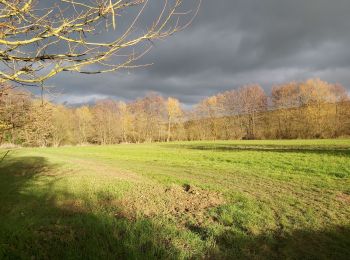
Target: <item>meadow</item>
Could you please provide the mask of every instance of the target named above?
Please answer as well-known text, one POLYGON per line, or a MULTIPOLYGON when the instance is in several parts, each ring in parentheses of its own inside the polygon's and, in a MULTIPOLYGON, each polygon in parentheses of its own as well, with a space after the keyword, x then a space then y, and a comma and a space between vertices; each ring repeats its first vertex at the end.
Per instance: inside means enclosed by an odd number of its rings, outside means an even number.
MULTIPOLYGON (((126 144, 111 146, 96 146, 49 148, 23 148, 12 150, 0 164, 0 259, 187 259, 192 258, 239 259, 350 259, 350 140, 333 140, 249 141, 181 142, 146 144, 126 144)), ((6 150, 0 150, 1 156, 6 150)))

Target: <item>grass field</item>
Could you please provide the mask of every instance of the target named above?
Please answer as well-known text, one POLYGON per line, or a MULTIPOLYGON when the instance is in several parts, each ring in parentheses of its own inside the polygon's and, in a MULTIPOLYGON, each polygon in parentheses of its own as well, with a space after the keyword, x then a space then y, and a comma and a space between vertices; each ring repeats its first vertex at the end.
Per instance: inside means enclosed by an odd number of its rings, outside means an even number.
POLYGON ((165 258, 170 259, 194 258, 235 259, 350 259, 350 140, 329 140, 299 141, 257 141, 201 142, 79 147, 20 149, 11 152, 0 165, 0 258, 47 259, 116 259, 120 258, 143 259, 165 258))

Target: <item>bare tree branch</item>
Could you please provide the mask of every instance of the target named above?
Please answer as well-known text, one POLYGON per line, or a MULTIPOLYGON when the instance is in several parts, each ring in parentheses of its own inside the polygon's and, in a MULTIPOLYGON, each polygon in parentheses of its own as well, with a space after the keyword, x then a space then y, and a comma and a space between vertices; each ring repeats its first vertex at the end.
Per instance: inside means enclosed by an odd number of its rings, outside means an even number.
POLYGON ((196 9, 189 11, 185 10, 185 0, 164 0, 161 7, 148 0, 93 0, 89 1, 77 0, 60 0, 53 6, 46 8, 42 6, 43 0, 0 0, 0 63, 0 83, 10 81, 25 84, 39 84, 61 72, 68 71, 89 74, 110 72, 125 68, 134 68, 147 65, 141 65, 134 63, 150 51, 152 46, 151 41, 164 38, 184 29, 192 22, 198 11, 202 0, 197 0, 196 9), (142 31, 139 27, 140 20, 145 17, 146 11, 146 10, 155 5, 159 8, 158 14, 151 18, 152 23, 142 31), (117 26, 120 20, 128 22, 128 26, 117 26), (108 33, 110 40, 104 40, 104 33, 108 33))

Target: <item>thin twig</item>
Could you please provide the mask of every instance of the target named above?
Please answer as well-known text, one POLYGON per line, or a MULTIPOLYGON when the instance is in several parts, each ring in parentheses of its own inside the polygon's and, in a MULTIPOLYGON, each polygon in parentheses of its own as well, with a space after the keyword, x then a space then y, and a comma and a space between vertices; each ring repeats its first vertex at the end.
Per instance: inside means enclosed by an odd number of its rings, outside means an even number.
POLYGON ((0 161, 0 163, 3 162, 3 161, 9 153, 11 150, 7 150, 9 151, 5 151, 7 152, 5 153, 0 161))

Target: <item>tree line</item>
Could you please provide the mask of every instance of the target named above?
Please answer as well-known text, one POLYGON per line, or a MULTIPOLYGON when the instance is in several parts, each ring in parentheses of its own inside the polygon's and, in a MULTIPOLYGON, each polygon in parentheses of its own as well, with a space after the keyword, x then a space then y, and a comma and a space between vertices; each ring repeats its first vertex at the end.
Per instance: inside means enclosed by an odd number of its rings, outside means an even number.
POLYGON ((130 102, 117 101, 109 99, 97 101, 94 105, 85 105, 78 107, 71 107, 54 103, 34 97, 31 93, 8 86, 3 85, 0 89, 0 143, 9 143, 26 146, 50 146, 98 144, 102 145, 124 143, 158 142, 171 141, 198 140, 266 139, 333 138, 350 136, 350 101, 349 96, 345 88, 338 84, 331 84, 316 78, 301 82, 292 82, 274 86, 268 96, 260 85, 249 85, 236 89, 220 93, 202 100, 190 109, 185 109, 178 99, 171 97, 165 98, 157 94, 152 93, 130 102))

